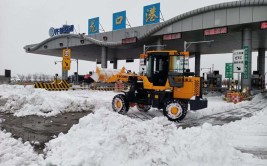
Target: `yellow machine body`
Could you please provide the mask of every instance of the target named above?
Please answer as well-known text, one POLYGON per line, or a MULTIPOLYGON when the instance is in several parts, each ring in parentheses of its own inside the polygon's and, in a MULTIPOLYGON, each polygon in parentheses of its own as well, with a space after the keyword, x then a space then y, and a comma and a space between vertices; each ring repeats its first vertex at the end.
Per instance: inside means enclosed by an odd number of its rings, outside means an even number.
MULTIPOLYGON (((173 96, 174 98, 183 99, 190 99, 195 96, 200 96, 200 78, 198 77, 184 77, 184 86, 180 88, 174 87, 173 90, 173 96)), ((181 77, 180 79, 182 79, 181 77)))
POLYGON ((169 81, 166 82, 165 86, 154 86, 153 83, 149 82, 149 81, 146 76, 140 76, 140 79, 142 79, 144 84, 144 89, 146 89, 158 91, 173 91, 173 98, 184 99, 190 99, 194 96, 200 96, 200 78, 198 77, 178 77, 176 78, 177 82, 182 82, 182 78, 183 79, 185 80, 183 82, 184 86, 180 88, 175 87, 171 87, 169 81))

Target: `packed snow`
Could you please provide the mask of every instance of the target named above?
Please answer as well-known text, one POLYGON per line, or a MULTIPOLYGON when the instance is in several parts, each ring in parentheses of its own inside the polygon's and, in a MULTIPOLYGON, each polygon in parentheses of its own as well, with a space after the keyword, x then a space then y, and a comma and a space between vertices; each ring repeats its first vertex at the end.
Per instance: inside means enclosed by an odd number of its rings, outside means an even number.
POLYGON ((40 165, 43 161, 43 156, 38 154, 34 153, 33 149, 29 142, 22 143, 21 139, 17 140, 11 137, 11 133, 7 133, 0 130, 0 165, 3 166, 28 166, 40 165))
MULTIPOLYGON (((106 165, 115 166, 124 165, 137 165, 152 166, 169 165, 173 166, 182 165, 267 165, 267 160, 263 160, 256 157, 251 154, 243 153, 237 149, 250 148, 248 149, 267 148, 266 136, 267 116, 267 108, 257 112, 254 116, 247 118, 221 126, 216 126, 206 123, 201 126, 183 129, 177 127, 175 123, 170 123, 164 116, 160 115, 151 120, 141 122, 135 119, 112 112, 111 103, 112 98, 116 93, 112 92, 90 91, 49 92, 44 90, 35 89, 31 87, 0 85, 0 100, 7 100, 6 104, 0 108, 1 112, 12 112, 16 116, 36 115, 45 116, 52 116, 62 112, 79 111, 86 109, 93 109, 94 113, 80 119, 79 123, 71 128, 67 134, 62 133, 56 138, 48 142, 45 149, 45 157, 34 153, 29 143, 22 143, 21 140, 16 140, 12 138, 10 133, 0 132, 0 165, 91 165, 105 166, 106 165)), ((222 96, 212 96, 208 97, 208 108, 195 112, 189 111, 187 118, 196 118, 236 108, 263 100, 262 96, 258 95, 251 101, 238 104, 228 103, 222 100, 222 96)), ((154 108, 148 112, 157 112, 154 108)), ((137 110, 133 109, 129 112, 137 110)))

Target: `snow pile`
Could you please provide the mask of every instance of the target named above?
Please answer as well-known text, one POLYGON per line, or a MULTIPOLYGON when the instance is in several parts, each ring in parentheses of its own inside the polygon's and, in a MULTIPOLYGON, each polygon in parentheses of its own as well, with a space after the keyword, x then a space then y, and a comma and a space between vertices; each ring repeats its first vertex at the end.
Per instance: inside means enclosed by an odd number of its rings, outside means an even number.
MULTIPOLYGON (((43 90, 44 89, 35 89, 31 86, 20 86, 0 85, 0 93, 1 99, 6 99, 7 101, 5 105, 0 107, 0 112, 14 113, 15 116, 38 115, 43 116, 53 116, 60 113, 65 112, 72 112, 87 111, 91 110, 96 106, 105 105, 105 95, 102 94, 100 95, 96 92, 90 95, 81 95, 86 92, 76 91, 72 91, 68 92, 62 91, 61 92, 57 91, 56 92, 43 90), (103 102, 100 102, 95 100, 99 100, 103 102)), ((112 99, 108 98, 108 103, 109 107, 112 99)), ((115 96, 111 92, 110 95, 115 96)), ((87 90, 86 93, 90 93, 87 90)))
POLYGON ((97 165, 101 166, 110 165, 130 165, 153 165, 157 166, 162 165, 237 165, 243 165, 249 161, 255 160, 252 155, 242 153, 231 146, 226 140, 232 137, 224 129, 223 131, 221 126, 213 126, 206 124, 200 127, 184 129, 179 129, 173 124, 165 126, 169 122, 164 118, 155 118, 150 121, 141 122, 103 109, 96 112, 81 119, 79 123, 71 128, 66 135, 62 134, 57 138, 50 141, 47 145, 47 157, 45 161, 47 165, 97 165))
POLYGON ((43 157, 33 152, 33 149, 28 141, 23 144, 21 140, 17 140, 13 138, 11 138, 11 134, 10 133, 6 133, 0 130, 0 165, 3 166, 13 166, 17 165, 24 166, 32 166, 36 165, 36 166, 41 164, 43 160, 43 157))

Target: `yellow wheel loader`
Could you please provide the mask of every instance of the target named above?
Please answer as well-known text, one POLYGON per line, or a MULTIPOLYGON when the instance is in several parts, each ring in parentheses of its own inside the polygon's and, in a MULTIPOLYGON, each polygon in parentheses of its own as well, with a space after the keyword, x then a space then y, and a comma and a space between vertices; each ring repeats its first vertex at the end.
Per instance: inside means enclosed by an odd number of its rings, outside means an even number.
POLYGON ((202 109, 207 107, 207 100, 202 98, 202 81, 201 77, 196 77, 193 72, 188 71, 185 67, 185 59, 189 56, 189 52, 178 52, 174 50, 164 51, 150 51, 140 55, 140 58, 143 63, 140 67, 143 69, 143 73, 137 76, 129 76, 129 86, 128 90, 124 91, 124 94, 119 94, 114 97, 112 101, 112 107, 115 112, 122 114, 126 114, 130 107, 136 106, 139 111, 146 112, 152 107, 162 109, 164 115, 168 117, 169 120, 174 121, 180 121, 185 118, 188 109, 188 105, 190 105, 190 110, 195 110, 202 109))

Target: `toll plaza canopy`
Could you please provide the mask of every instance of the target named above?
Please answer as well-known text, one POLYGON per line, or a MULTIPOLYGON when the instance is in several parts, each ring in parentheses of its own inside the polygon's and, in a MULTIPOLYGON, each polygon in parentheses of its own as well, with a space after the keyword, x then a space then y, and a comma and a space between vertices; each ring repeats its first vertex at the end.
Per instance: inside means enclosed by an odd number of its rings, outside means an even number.
POLYGON ((71 49, 72 53, 72 58, 92 61, 99 60, 103 61, 112 60, 135 59, 139 58, 139 54, 143 52, 143 46, 148 45, 163 44, 167 46, 163 49, 172 49, 184 51, 184 41, 203 41, 214 40, 214 42, 207 44, 197 44, 191 45, 188 49, 192 55, 197 52, 203 54, 229 53, 236 49, 243 48, 244 44, 251 43, 250 52, 255 51, 261 48, 265 49, 267 45, 267 0, 243 0, 223 3, 209 6, 190 11, 172 18, 166 21, 159 23, 136 27, 91 35, 79 34, 64 34, 55 36, 44 40, 37 44, 26 45, 24 48, 26 52, 31 53, 55 56, 62 56, 62 49, 67 47, 71 49))

